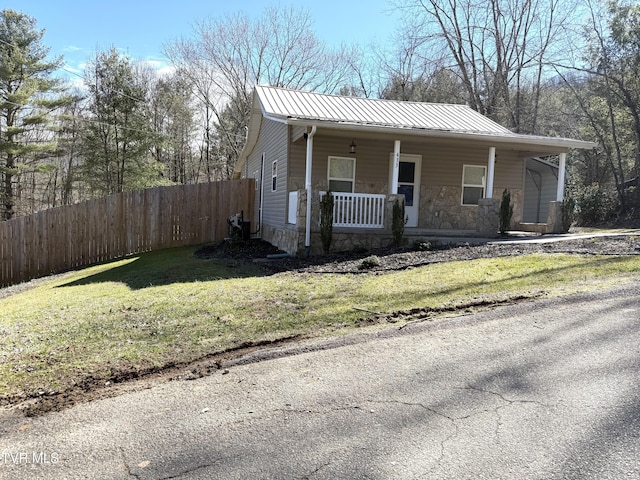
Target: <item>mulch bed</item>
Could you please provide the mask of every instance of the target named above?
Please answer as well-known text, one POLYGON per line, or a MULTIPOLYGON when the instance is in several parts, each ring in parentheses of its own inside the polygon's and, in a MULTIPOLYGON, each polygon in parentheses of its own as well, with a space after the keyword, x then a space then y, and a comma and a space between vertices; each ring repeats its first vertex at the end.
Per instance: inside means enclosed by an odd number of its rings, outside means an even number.
POLYGON ((326 255, 302 256, 269 259, 268 256, 281 253, 277 248, 266 242, 256 239, 240 243, 223 242, 219 244, 205 246, 196 251, 195 255, 200 258, 229 258, 256 263, 273 272, 292 271, 314 273, 358 273, 402 270, 434 263, 512 256, 539 253, 562 253, 588 255, 640 255, 640 235, 584 238, 541 243, 528 242, 521 243, 462 244, 456 245, 419 244, 415 247, 391 248, 374 250, 363 252, 333 252, 326 255))

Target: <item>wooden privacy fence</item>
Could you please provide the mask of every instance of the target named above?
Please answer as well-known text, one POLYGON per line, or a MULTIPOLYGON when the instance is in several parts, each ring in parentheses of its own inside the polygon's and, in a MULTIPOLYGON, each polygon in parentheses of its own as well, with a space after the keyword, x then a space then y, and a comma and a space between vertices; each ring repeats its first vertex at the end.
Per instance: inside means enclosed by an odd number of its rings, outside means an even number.
POLYGON ((243 211, 246 219, 253 218, 255 188, 253 178, 209 183, 163 187, 121 193, 74 205, 59 207, 0 223, 0 286, 6 286, 42 276, 157 249, 193 245, 223 240, 228 234, 227 217, 243 211))

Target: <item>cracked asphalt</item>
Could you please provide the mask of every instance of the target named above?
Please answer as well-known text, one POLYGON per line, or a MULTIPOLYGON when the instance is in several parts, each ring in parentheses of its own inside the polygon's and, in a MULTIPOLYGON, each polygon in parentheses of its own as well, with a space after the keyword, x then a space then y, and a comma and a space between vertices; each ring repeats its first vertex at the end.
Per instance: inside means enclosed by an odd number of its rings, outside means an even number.
POLYGON ((553 300, 541 300, 493 309, 479 314, 413 324, 334 339, 260 351, 227 365, 213 376, 190 381, 176 381, 34 418, 24 418, 14 410, 0 411, 0 479, 213 479, 605 479, 640 478, 640 283, 610 290, 553 300))

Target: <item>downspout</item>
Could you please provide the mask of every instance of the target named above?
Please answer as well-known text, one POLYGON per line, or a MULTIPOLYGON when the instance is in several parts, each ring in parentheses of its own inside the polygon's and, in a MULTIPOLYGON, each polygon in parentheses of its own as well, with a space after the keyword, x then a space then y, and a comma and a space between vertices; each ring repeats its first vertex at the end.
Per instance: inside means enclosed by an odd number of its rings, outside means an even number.
POLYGON ((310 255, 311 249, 311 211, 312 189, 312 168, 313 146, 313 138, 316 132, 317 128, 314 124, 309 132, 306 136, 307 143, 306 154, 305 188, 306 190, 306 211, 305 234, 305 251, 306 255, 310 255))
POLYGON ((489 147, 488 171, 486 183, 486 187, 485 198, 489 199, 493 198, 494 177, 495 173, 495 167, 496 147, 489 147))
POLYGON ((264 192, 264 175, 265 153, 263 153, 261 157, 261 162, 260 193, 259 216, 259 237, 257 238, 262 238, 263 214, 264 192))

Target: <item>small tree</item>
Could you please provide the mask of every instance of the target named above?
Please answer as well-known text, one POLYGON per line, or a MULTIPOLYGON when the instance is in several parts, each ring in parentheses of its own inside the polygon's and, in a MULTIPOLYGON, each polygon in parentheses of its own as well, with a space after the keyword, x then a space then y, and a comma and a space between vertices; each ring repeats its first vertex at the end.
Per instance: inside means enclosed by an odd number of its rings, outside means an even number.
POLYGON ((562 226, 564 232, 568 232, 573 224, 575 217, 575 200, 571 197, 567 197, 564 201, 562 207, 561 214, 562 212, 562 226))
POLYGON ((330 249, 332 240, 333 217, 334 197, 330 191, 320 198, 320 234, 324 253, 328 253, 330 249))
POLYGON ((500 234, 504 234, 508 230, 510 226, 513 213, 513 206, 511 202, 511 198, 510 193, 506 188, 503 192, 502 197, 500 209, 500 223, 499 228, 500 234))
POLYGON ((404 233, 404 228, 407 220, 405 216, 405 204, 404 200, 400 201, 401 200, 396 199, 393 206, 392 217, 392 233, 394 242, 394 246, 398 247, 402 245, 402 241, 404 233))

